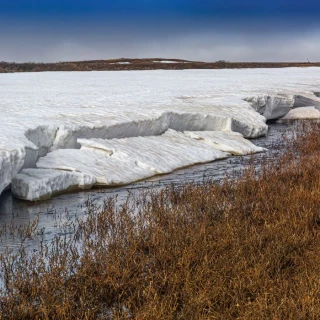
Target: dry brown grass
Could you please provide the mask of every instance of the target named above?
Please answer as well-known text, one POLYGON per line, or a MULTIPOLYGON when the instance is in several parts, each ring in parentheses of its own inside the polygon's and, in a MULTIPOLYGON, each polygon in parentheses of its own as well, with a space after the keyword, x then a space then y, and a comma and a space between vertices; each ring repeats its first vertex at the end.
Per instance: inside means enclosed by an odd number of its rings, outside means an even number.
POLYGON ((320 124, 307 122, 300 126, 294 139, 286 142, 287 150, 281 155, 265 161, 259 174, 251 166, 237 181, 228 179, 221 184, 207 183, 203 186, 187 185, 181 189, 168 188, 159 193, 151 193, 118 209, 113 201, 109 201, 102 210, 98 210, 88 201, 88 217, 86 221, 80 221, 73 239, 57 238, 51 245, 42 245, 37 253, 28 254, 23 248, 16 254, 3 254, 0 258, 1 275, 6 283, 0 298, 1 319, 255 319, 320 319, 320 124))
POLYGON ((296 67, 308 67, 315 66, 320 67, 320 62, 311 63, 303 62, 296 62, 292 63, 288 62, 281 62, 277 63, 267 62, 230 62, 222 60, 214 62, 208 62, 192 61, 177 59, 163 59, 157 58, 135 59, 123 59, 101 60, 79 61, 48 63, 42 63, 28 62, 24 63, 6 62, 0 62, 0 73, 25 72, 61 71, 111 71, 134 70, 156 70, 160 69, 169 70, 198 69, 231 69, 254 68, 273 68, 296 67), (167 60, 174 61, 177 63, 160 63, 161 60, 167 60), (130 64, 116 64, 119 62, 130 62, 130 64))

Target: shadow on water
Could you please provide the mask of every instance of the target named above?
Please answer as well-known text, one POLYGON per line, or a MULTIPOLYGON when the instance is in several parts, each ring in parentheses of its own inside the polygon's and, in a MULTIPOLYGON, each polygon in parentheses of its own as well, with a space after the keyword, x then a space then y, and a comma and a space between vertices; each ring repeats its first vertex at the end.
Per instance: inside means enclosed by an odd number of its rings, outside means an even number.
MULTIPOLYGON (((117 196, 117 203, 120 205, 126 201, 129 195, 137 196, 143 191, 154 190, 173 185, 178 187, 188 183, 201 183, 209 179, 212 181, 218 181, 224 179, 227 175, 232 176, 244 169, 252 157, 258 167, 262 156, 263 155, 257 154, 252 156, 236 156, 221 160, 181 169, 169 174, 160 176, 156 176, 147 180, 121 187, 104 189, 94 189, 82 192, 60 195, 48 200, 34 203, 20 200, 13 197, 9 190, 5 192, 0 196, 0 227, 7 224, 22 225, 27 224, 39 214, 39 220, 38 229, 44 231, 40 238, 31 239, 29 247, 33 247, 42 239, 49 242, 55 235, 64 234, 70 234, 71 230, 68 227, 68 221, 73 221, 77 217, 81 217, 85 216, 86 210, 85 202, 90 199, 97 205, 102 204, 105 199, 117 196)), ((294 129, 289 125, 270 123, 268 136, 252 140, 254 144, 268 149, 267 153, 281 152, 278 146, 284 134, 290 133, 294 129)), ((0 239, 0 247, 8 246, 14 248, 20 245, 14 238, 0 239)))

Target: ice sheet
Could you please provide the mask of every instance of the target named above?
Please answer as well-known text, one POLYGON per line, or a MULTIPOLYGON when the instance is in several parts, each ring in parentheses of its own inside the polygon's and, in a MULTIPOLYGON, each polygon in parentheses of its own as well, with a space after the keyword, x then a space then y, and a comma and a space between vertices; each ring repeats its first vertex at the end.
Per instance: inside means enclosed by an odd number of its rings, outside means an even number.
POLYGON ((147 71, 101 72, 55 72, 0 74, 0 113, 1 117, 0 136, 0 192, 9 185, 14 177, 24 168, 33 168, 40 157, 44 156, 50 151, 67 148, 81 148, 76 139, 87 139, 96 138, 105 139, 160 135, 169 129, 180 131, 211 131, 238 132, 247 138, 253 138, 267 133, 264 114, 267 118, 284 116, 292 108, 308 106, 320 107, 320 98, 315 95, 320 89, 320 75, 319 68, 287 68, 282 69, 215 70, 147 71))

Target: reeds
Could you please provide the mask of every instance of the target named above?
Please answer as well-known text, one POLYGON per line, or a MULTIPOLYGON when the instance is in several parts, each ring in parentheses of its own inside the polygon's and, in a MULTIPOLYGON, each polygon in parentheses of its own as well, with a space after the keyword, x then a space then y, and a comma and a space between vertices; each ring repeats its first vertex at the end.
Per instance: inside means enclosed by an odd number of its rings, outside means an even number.
MULTIPOLYGON (((18 252, 6 252, 0 256, 0 271, 3 284, 0 300, 1 319, 275 319, 320 319, 320 124, 316 122, 301 122, 291 140, 285 141, 286 147, 282 154, 266 159, 258 173, 252 165, 237 179, 227 179, 221 184, 208 182, 203 185, 187 185, 182 188, 167 188, 159 192, 151 192, 120 207, 116 206, 115 199, 107 201, 103 208, 98 209, 89 201, 87 219, 78 222, 75 232, 71 238, 58 237, 50 244, 41 244, 38 251, 30 253, 22 246, 18 252)), ((33 224, 23 236, 35 232, 33 224)))

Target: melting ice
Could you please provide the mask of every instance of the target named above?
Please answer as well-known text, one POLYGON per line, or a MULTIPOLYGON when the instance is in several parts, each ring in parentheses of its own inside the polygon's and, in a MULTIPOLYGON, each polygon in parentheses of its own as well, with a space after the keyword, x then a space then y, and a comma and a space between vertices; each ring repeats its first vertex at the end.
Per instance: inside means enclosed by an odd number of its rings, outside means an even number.
POLYGON ((264 151, 246 138, 254 138, 267 134, 266 119, 291 118, 320 118, 320 99, 317 94, 320 87, 320 68, 287 68, 275 69, 148 71, 99 72, 57 72, 0 74, 0 111, 1 119, 0 142, 0 193, 9 186, 17 197, 28 200, 44 199, 58 193, 79 189, 90 188, 94 185, 120 185, 147 178, 153 175, 168 173, 178 168, 232 156, 264 151))

